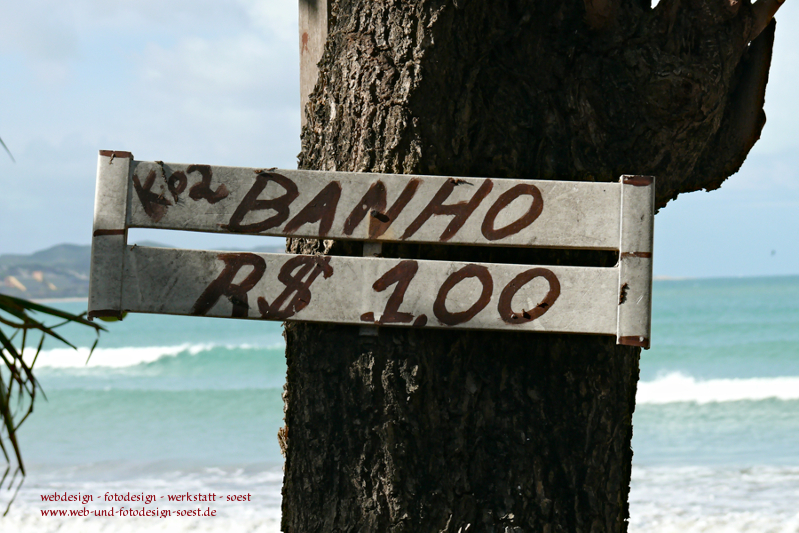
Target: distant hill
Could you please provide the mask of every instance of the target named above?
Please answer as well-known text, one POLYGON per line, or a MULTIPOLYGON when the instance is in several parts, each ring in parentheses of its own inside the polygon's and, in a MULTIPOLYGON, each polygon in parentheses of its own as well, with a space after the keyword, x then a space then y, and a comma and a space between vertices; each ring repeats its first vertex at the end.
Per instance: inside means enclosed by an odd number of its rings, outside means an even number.
POLYGON ((82 245, 62 244, 27 255, 8 254, 0 256, 0 292, 15 296, 34 299, 49 298, 82 297, 88 296, 90 260, 90 245, 82 245))
MULTIPOLYGON (((91 247, 86 245, 60 244, 44 250, 25 255, 19 254, 10 254, 0 255, 0 293, 31 299, 82 297, 88 297, 91 247)), ((249 251, 265 253, 283 253, 284 245, 258 247, 249 251)), ((173 247, 168 245, 147 241, 139 241, 137 245, 156 247, 173 247)))

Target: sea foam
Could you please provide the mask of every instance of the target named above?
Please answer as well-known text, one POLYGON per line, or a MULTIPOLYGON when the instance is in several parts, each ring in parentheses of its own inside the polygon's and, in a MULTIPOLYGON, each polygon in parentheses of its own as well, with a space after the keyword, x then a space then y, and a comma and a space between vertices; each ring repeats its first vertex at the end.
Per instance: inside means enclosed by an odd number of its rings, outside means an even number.
POLYGON ((633 467, 630 500, 630 533, 794 533, 799 531, 799 514, 796 507, 796 496, 799 492, 799 469, 795 467, 712 468, 708 467, 633 467))
POLYGON ((658 378, 653 381, 639 383, 636 399, 637 404, 661 404, 681 402, 692 402, 701 404, 715 402, 727 402, 748 400, 753 401, 770 399, 789 400, 799 400, 799 377, 742 378, 698 380, 691 376, 677 372, 673 372, 658 378))
MULTIPOLYGON (((236 345, 224 345, 208 343, 202 344, 185 343, 180 345, 170 346, 128 347, 112 348, 96 348, 90 358, 90 349, 86 347, 73 348, 58 348, 41 351, 36 359, 35 368, 88 368, 96 367, 119 368, 130 367, 142 364, 151 363, 166 357, 174 357, 184 353, 196 355, 218 348, 233 350, 267 350, 282 349, 284 345, 257 346, 245 343, 236 345)), ((34 359, 35 349, 29 348, 24 351, 24 359, 29 363, 34 359)))
MULTIPOLYGON (((36 360, 35 366, 39 368, 46 367, 54 368, 87 367, 103 367, 120 368, 153 362, 163 357, 175 356, 185 352, 195 355, 213 348, 213 344, 192 344, 187 343, 175 346, 165 346, 106 348, 98 348, 90 355, 90 348, 80 347, 76 350, 69 348, 58 348, 42 351, 36 360)), ((35 349, 26 349, 24 353, 25 360, 30 363, 35 355, 35 349)))

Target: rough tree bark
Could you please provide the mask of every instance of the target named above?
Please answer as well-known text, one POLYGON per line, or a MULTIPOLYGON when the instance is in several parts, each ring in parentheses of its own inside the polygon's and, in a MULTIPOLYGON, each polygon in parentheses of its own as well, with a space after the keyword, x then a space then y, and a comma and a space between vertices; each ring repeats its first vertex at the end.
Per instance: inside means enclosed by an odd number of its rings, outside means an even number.
MULTIPOLYGON (((763 103, 773 41, 775 0, 753 5, 747 0, 663 0, 652 10, 648 0, 405 0, 334 0, 330 32, 302 134, 301 168, 490 177, 612 181, 624 173, 656 175, 659 208, 682 192, 716 188, 740 166, 764 125, 763 103)), ((612 337, 380 328, 379 337, 359 336, 358 327, 287 324, 286 455, 282 527, 287 532, 338 531, 511 531, 574 532, 625 531, 627 527, 633 415, 640 349, 616 346, 612 337)), ((573 252, 384 244, 383 256, 448 260, 611 266, 617 258, 608 252, 573 252)), ((293 239, 288 246, 292 252, 361 255, 361 244, 293 239)))

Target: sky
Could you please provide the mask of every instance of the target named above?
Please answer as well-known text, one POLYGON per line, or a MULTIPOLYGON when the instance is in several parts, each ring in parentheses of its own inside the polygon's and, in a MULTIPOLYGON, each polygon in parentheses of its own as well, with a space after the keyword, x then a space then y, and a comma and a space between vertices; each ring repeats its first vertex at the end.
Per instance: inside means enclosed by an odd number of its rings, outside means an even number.
MULTIPOLYGON (((17 161, 0 154, 0 253, 28 253, 63 243, 90 244, 97 150, 104 149, 131 151, 137 159, 267 168, 295 168, 300 147, 299 62, 296 2, 270 0, 29 0, 5 4, 0 23, 0 134, 17 161)), ((730 178, 720 190, 682 195, 655 216, 655 276, 712 277, 799 275, 799 103, 794 96, 799 69, 799 2, 791 1, 780 9, 772 67, 766 98, 767 123, 760 139, 739 173, 730 178)), ((273 238, 135 230, 131 240, 150 239, 180 247, 244 249, 283 242, 273 238)))

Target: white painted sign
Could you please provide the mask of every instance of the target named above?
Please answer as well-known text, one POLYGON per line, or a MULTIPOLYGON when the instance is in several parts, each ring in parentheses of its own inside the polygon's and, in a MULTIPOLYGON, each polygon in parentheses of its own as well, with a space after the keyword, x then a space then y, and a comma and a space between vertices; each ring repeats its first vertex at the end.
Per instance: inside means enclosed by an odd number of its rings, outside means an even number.
POLYGON ((550 331, 616 335, 619 343, 648 347, 650 330, 651 269, 654 186, 652 178, 624 176, 619 183, 595 183, 236 168, 135 161, 128 152, 102 152, 99 156, 89 316, 119 315, 122 311, 393 326, 550 331), (327 257, 153 249, 126 245, 127 229, 133 227, 380 241, 619 250, 621 259, 614 268, 529 266, 345 257, 327 257))
POLYGON ((378 174, 219 167, 132 161, 130 166, 131 182, 119 185, 132 188, 128 227, 169 229, 268 235, 364 240, 602 249, 618 249, 621 197, 618 184, 378 174))

